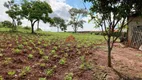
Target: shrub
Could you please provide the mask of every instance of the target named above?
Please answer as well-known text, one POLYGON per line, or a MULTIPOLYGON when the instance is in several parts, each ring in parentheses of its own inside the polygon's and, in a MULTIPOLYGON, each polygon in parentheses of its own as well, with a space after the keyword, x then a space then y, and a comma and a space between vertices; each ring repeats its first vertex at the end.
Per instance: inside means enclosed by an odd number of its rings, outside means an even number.
POLYGON ((6 20, 6 21, 1 22, 3 27, 6 27, 11 28, 13 25, 11 22, 6 20))
POLYGON ((28 26, 25 26, 24 29, 29 30, 32 28, 28 26))

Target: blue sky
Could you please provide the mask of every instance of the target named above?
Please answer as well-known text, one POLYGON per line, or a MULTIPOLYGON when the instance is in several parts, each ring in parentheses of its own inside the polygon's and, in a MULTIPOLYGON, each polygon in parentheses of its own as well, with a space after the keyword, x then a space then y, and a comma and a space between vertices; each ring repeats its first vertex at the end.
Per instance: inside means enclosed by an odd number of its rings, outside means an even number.
POLYGON ((91 5, 91 3, 84 3, 83 0, 66 0, 66 3, 69 4, 71 6, 76 8, 84 8, 85 9, 85 7, 88 9, 89 9, 91 5), (85 6, 84 6, 85 5, 85 6))

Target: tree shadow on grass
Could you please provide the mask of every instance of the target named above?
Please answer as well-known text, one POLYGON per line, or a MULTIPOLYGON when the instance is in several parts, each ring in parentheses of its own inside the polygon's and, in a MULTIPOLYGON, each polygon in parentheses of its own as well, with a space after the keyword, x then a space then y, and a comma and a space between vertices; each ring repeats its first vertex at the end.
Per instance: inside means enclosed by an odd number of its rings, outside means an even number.
POLYGON ((142 80, 142 78, 134 77, 130 77, 119 72, 113 68, 112 68, 115 73, 119 76, 119 80, 142 80))

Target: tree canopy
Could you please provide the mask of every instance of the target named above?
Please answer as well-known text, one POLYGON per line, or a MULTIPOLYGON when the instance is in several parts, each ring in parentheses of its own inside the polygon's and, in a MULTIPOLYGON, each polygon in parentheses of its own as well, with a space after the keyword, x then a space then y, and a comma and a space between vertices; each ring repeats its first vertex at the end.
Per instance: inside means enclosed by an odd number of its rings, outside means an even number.
POLYGON ((63 19, 59 17, 55 17, 53 18, 54 22, 54 23, 50 25, 56 27, 57 27, 57 31, 59 32, 59 27, 62 31, 66 31, 67 30, 67 26, 64 19, 63 19))
POLYGON ((5 2, 4 5, 7 9, 8 7, 8 10, 6 12, 9 16, 10 17, 12 18, 13 27, 11 28, 14 30, 16 30, 16 26, 19 25, 21 25, 23 23, 19 20, 21 20, 20 13, 21 15, 21 11, 20 8, 18 4, 15 4, 14 0, 10 0, 12 1, 5 2))
POLYGON ((31 22, 32 32, 33 34, 34 32, 34 24, 38 21, 40 20, 44 22, 44 23, 49 22, 49 23, 53 23, 53 21, 49 16, 49 14, 53 12, 50 5, 46 2, 44 0, 43 2, 38 0, 39 1, 30 1, 24 0, 24 3, 23 1, 21 8, 22 6, 22 12, 21 16, 27 19, 31 22))
POLYGON ((69 10, 70 16, 71 16, 71 20, 69 21, 68 25, 72 25, 74 32, 76 33, 79 27, 82 28, 83 28, 83 24, 85 21, 81 19, 87 14, 87 11, 83 9, 79 9, 73 8, 69 10))

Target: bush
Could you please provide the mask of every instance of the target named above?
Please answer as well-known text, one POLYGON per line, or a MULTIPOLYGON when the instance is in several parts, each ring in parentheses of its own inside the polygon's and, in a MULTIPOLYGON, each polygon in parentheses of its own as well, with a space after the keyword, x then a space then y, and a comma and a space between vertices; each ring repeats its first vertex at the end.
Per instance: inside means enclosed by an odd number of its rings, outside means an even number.
POLYGON ((9 21, 6 20, 6 21, 1 22, 3 27, 5 27, 12 28, 13 24, 9 21))
POLYGON ((25 26, 24 29, 29 30, 32 28, 28 26, 25 26))

